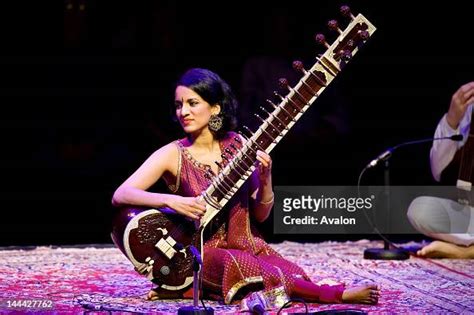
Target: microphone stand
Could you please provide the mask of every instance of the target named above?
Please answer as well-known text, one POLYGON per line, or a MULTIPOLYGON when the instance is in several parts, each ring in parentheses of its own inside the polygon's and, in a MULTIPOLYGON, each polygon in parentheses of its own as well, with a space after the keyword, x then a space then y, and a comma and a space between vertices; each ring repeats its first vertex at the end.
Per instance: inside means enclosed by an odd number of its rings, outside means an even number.
MULTIPOLYGON (((385 151, 367 165, 360 174, 358 186, 360 185, 360 181, 363 173, 368 169, 376 166, 380 161, 384 161, 384 181, 387 211, 390 215, 391 204, 390 199, 390 169, 389 160, 395 150, 408 145, 419 144, 433 141, 442 140, 462 141, 463 137, 460 133, 455 135, 435 138, 429 138, 401 143, 385 151)), ((382 238, 384 242, 384 248, 371 248, 364 250, 364 258, 367 259, 392 260, 404 260, 409 258, 409 252, 403 249, 395 248, 390 249, 390 243, 387 238, 382 235, 374 225, 373 227, 382 238)), ((388 215, 387 217, 390 223, 390 216, 388 215)))
MULTIPOLYGON (((387 239, 381 235, 383 239, 384 243, 384 248, 369 248, 364 250, 364 259, 390 260, 404 260, 409 258, 409 254, 406 250, 395 248, 390 249, 390 245, 387 239)), ((390 154, 384 159, 384 185, 385 189, 384 192, 386 200, 387 213, 390 214, 391 207, 390 192, 390 173, 389 160, 390 154)), ((391 216, 387 215, 388 219, 390 223, 390 217, 391 216)))
POLYGON ((200 278, 199 278, 202 262, 200 258, 197 249, 191 247, 191 252, 193 256, 193 306, 186 306, 178 308, 178 315, 214 315, 214 311, 212 307, 199 307, 200 282, 200 278))

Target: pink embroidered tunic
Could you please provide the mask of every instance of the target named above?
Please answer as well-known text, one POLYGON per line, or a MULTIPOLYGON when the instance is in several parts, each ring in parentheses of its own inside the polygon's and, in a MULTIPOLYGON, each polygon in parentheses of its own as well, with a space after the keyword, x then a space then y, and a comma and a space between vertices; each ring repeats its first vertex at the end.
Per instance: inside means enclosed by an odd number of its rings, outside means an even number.
MULTIPOLYGON (((203 280, 203 286, 207 295, 214 298, 223 299, 226 304, 243 298, 253 291, 267 292, 274 297, 280 294, 291 296, 294 288, 295 279, 310 280, 303 270, 295 264, 285 259, 266 243, 252 224, 250 212, 250 199, 251 193, 247 181, 221 211, 222 215, 216 216, 211 223, 209 236, 205 241, 203 252, 204 257, 203 280)), ((173 192, 183 196, 197 196, 210 185, 210 180, 204 175, 211 171, 209 166, 196 161, 182 143, 183 140, 176 140, 180 153, 178 172, 175 184, 168 186, 173 192)), ((325 293, 329 300, 338 301, 342 292, 341 287, 328 287, 325 293)), ((234 141, 235 133, 229 133, 220 143, 221 153, 231 144, 238 145, 234 141)))

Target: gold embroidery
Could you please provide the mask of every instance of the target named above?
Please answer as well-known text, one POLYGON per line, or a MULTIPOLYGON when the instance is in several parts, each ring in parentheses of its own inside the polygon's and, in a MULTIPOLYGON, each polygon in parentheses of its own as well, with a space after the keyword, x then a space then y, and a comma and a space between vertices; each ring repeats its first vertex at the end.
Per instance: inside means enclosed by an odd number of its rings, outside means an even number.
POLYGON ((181 150, 184 154, 186 158, 190 161, 197 167, 203 170, 207 170, 210 169, 210 166, 206 164, 204 164, 196 160, 191 154, 186 147, 182 144, 181 140, 178 140, 177 142, 181 150))
POLYGON ((230 303, 237 292, 243 287, 249 284, 263 282, 263 277, 259 276, 255 276, 257 277, 252 277, 246 278, 240 281, 233 285, 231 289, 228 292, 224 300, 225 304, 230 304, 230 303))
POLYGON ((260 292, 263 296, 266 303, 265 304, 265 308, 273 309, 276 308, 280 308, 286 303, 290 300, 283 286, 280 286, 273 289, 260 292))
POLYGON ((264 290, 252 293, 246 298, 241 301, 241 305, 240 312, 250 311, 248 306, 251 301, 253 305, 256 302, 262 306, 266 310, 279 309, 290 300, 289 296, 286 293, 283 287, 284 286, 280 286, 269 290, 264 290))
POLYGON ((281 281, 283 286, 286 288, 284 289, 287 289, 287 285, 283 274, 281 270, 278 266, 275 266, 275 267, 278 271, 280 278, 281 281))

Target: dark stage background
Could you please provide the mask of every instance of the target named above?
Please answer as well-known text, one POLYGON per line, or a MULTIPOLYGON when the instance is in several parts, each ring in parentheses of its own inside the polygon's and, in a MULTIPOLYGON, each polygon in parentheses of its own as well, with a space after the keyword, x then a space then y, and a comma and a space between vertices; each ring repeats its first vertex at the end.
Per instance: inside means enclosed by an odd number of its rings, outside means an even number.
MULTIPOLYGON (((171 117, 174 80, 188 67, 205 67, 217 72, 232 85, 242 103, 241 120, 252 127, 256 122, 246 114, 259 111, 255 104, 277 86, 276 80, 287 73, 292 60, 303 60, 308 68, 313 64, 315 55, 323 50, 313 42, 314 33, 322 32, 330 36, 325 26, 327 20, 337 17, 340 3, 333 1, 288 1, 284 4, 234 1, 180 3, 161 1, 89 1, 67 0, 61 8, 45 8, 43 3, 14 10, 20 14, 2 20, 1 85, 2 104, 1 125, 3 138, 1 159, 2 185, 1 189, 2 211, 0 245, 66 244, 111 242, 109 234, 114 209, 109 205, 113 191, 154 150, 182 135, 171 117)), ((472 7, 465 1, 446 1, 439 5, 415 1, 350 1, 353 11, 363 13, 378 29, 372 38, 272 153, 274 160, 274 185, 356 185, 359 173, 368 162, 388 147, 401 142, 432 136, 437 122, 448 108, 451 95, 460 85, 474 79, 472 7)), ((393 185, 433 185, 428 164, 430 143, 401 149, 391 158, 391 181, 393 185)), ((271 221, 261 227, 272 241, 284 239, 315 241, 332 238, 353 239, 361 236, 342 235, 272 236, 271 221)), ((367 172, 363 179, 363 185, 383 185, 383 169, 377 168, 367 172)))

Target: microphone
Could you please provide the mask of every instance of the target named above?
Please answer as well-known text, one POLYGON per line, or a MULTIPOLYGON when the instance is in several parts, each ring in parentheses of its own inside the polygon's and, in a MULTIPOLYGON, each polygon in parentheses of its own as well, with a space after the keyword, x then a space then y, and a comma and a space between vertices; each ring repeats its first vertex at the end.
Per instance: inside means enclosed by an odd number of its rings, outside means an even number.
POLYGON ((457 134, 450 137, 450 139, 454 141, 462 141, 463 139, 463 135, 461 134, 457 134))
POLYGON ((265 309, 260 302, 259 299, 252 299, 248 305, 249 310, 254 314, 265 315, 263 314, 268 314, 265 310, 265 309))
POLYGON ((385 161, 389 158, 390 158, 392 154, 397 148, 408 145, 428 142, 440 140, 444 140, 461 141, 463 140, 463 135, 459 134, 455 135, 435 138, 429 138, 412 141, 401 143, 395 146, 390 148, 383 152, 374 159, 369 163, 367 164, 366 168, 370 168, 374 167, 381 161, 385 161))

